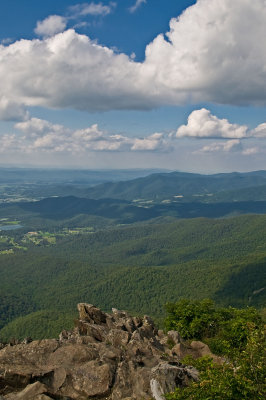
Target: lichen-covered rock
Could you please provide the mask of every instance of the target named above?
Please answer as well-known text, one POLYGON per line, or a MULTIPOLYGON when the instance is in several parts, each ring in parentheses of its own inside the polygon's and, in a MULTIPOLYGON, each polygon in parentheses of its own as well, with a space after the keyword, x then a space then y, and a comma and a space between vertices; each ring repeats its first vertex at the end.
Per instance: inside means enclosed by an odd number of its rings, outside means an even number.
POLYGON ((162 331, 158 332, 150 318, 146 316, 142 318, 129 316, 126 312, 114 309, 111 314, 105 313, 93 305, 82 303, 78 305, 79 318, 73 331, 63 331, 60 335, 58 340, 53 339, 36 341, 27 341, 0 349, 0 394, 7 400, 46 400, 50 398, 76 400, 96 399, 123 400, 155 399, 163 399, 163 394, 173 389, 177 385, 187 385, 190 380, 197 379, 197 374, 179 363, 179 357, 175 353, 175 346, 171 353, 167 345, 170 336, 175 344, 181 342, 178 334, 173 332, 168 336, 164 335, 162 331))

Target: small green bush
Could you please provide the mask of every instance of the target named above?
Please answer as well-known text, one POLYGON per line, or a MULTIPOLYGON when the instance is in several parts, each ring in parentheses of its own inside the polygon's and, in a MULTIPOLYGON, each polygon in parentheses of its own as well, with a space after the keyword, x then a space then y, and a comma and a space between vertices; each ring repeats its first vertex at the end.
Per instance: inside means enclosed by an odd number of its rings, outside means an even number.
POLYGON ((266 398, 266 389, 265 385, 266 369, 265 344, 265 329, 255 329, 254 325, 249 325, 249 333, 245 350, 239 352, 232 361, 221 364, 215 364, 210 357, 204 357, 197 360, 188 357, 182 361, 187 364, 192 365, 198 369, 200 373, 200 378, 199 382, 194 382, 189 386, 183 389, 178 388, 172 393, 166 395, 166 400, 262 400, 266 398))
POLYGON ((256 309, 252 307, 248 307, 244 309, 239 309, 231 307, 227 308, 217 308, 212 300, 206 299, 201 301, 197 300, 193 301, 183 299, 175 303, 167 303, 165 307, 168 314, 165 323, 166 330, 177 330, 184 339, 189 340, 193 339, 206 341, 214 353, 219 354, 229 354, 233 351, 238 351, 245 348, 249 331, 248 324, 253 323, 255 327, 261 325, 262 321, 261 317, 256 309))

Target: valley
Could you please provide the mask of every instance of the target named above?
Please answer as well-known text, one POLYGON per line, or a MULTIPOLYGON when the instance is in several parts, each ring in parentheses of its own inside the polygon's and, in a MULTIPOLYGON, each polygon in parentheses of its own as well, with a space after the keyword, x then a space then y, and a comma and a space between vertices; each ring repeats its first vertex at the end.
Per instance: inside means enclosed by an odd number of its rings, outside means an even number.
MULTIPOLYGON (((114 198, 93 199, 74 196, 53 197, 32 201, 18 201, 0 205, 0 219, 3 226, 19 228, 11 230, 2 230, 0 237, 0 295, 1 299, 0 338, 7 341, 9 337, 47 337, 47 324, 49 319, 49 334, 52 338, 63 328, 73 324, 75 304, 82 301, 95 304, 107 311, 114 307, 128 310, 132 313, 151 314, 160 326, 164 318, 164 304, 186 298, 196 299, 211 298, 221 305, 243 307, 252 305, 261 308, 265 306, 266 292, 265 267, 266 259, 265 229, 266 219, 266 202, 257 197, 257 191, 250 191, 254 196, 247 201, 237 201, 229 196, 230 191, 220 191, 212 195, 198 195, 196 202, 187 202, 185 197, 154 198, 153 191, 144 199, 138 198, 139 190, 131 201, 125 198, 123 191, 114 198), (220 202, 225 193, 230 202, 220 202), (206 197, 212 199, 207 204, 206 197), (63 312, 64 318, 59 317, 63 312)), ((134 180, 121 183, 131 189, 136 184, 134 180)), ((154 175, 144 178, 146 189, 149 178, 153 183, 154 175)), ((232 178, 222 176, 223 182, 232 178)), ((163 189, 157 185, 158 194, 163 189)), ((164 175, 163 184, 169 178, 164 175)), ((258 182, 260 189, 261 181, 259 177, 258 182)))

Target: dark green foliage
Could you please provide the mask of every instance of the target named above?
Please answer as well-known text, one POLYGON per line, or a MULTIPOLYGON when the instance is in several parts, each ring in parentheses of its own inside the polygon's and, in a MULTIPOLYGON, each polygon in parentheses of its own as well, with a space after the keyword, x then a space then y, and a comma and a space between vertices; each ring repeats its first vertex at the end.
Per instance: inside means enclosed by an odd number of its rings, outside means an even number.
MULTIPOLYGON (((248 305, 264 306, 266 291, 265 272, 266 251, 265 236, 266 216, 245 216, 236 218, 222 220, 194 219, 165 223, 143 224, 110 228, 89 234, 57 237, 57 244, 49 247, 28 245, 28 251, 16 250, 14 255, 0 255, 0 304, 3 304, 0 322, 0 329, 13 319, 40 310, 54 310, 72 313, 78 302, 93 303, 107 311, 114 307, 127 310, 134 313, 147 314, 160 319, 164 316, 163 306, 167 302, 174 302, 183 297, 194 299, 212 298, 222 305, 228 305, 244 307, 248 305)), ((20 233, 13 233, 18 243, 20 233)))
MULTIPOLYGON (((265 328, 259 319, 255 310, 235 310, 233 311, 238 315, 237 320, 240 320, 240 314, 242 320, 241 325, 236 324, 234 319, 226 320, 226 326, 228 337, 233 333, 238 333, 239 340, 231 342, 230 352, 222 353, 227 356, 227 360, 219 364, 214 363, 211 358, 205 357, 195 360, 191 357, 187 357, 181 361, 184 363, 196 367, 200 373, 200 380, 191 384, 187 387, 183 389, 177 388, 174 393, 166 394, 166 400, 254 400, 261 400, 265 399, 266 393, 266 388, 265 384, 266 374, 265 328), (240 325, 243 327, 245 332, 241 335, 240 325), (251 319, 256 319, 256 323, 247 321, 251 319), (238 325, 237 330, 234 329, 238 325)), ((232 309, 224 309, 224 318, 232 313, 232 309)), ((213 316, 213 310, 211 306, 210 312, 213 316)))
POLYGON ((188 358, 182 361, 197 368, 200 372, 200 381, 193 383, 186 388, 182 389, 177 388, 175 392, 165 396, 167 400, 257 400, 265 400, 266 392, 265 382, 266 374, 265 339, 265 332, 259 331, 254 331, 249 335, 248 342, 246 349, 236 357, 233 362, 226 362, 220 365, 215 363, 208 357, 195 360, 188 358))
POLYGON ((217 330, 217 325, 219 317, 214 305, 213 301, 207 299, 200 301, 192 301, 183 299, 176 303, 170 303, 166 304, 166 310, 168 314, 165 323, 166 330, 175 330, 179 332, 184 339, 196 339, 200 340, 204 337, 213 337, 217 330))
POLYGON ((250 324, 253 324, 254 329, 262 325, 262 320, 256 308, 250 307, 239 309, 231 307, 227 308, 216 307, 212 300, 206 299, 200 301, 196 300, 191 300, 183 299, 175 303, 170 303, 166 304, 166 309, 168 314, 165 323, 166 330, 177 330, 184 339, 205 340, 210 346, 212 351, 216 354, 226 354, 231 356, 235 351, 239 352, 245 349, 250 331, 250 324))
POLYGON ((31 296, 25 293, 22 287, 18 294, 14 291, 6 289, 6 290, 2 289, 0 293, 0 328, 17 317, 28 313, 34 310, 34 305, 31 300, 31 296))
POLYGON ((32 339, 57 338, 59 333, 63 330, 73 329, 74 324, 75 314, 67 313, 56 311, 45 310, 35 312, 22 317, 18 317, 4 327, 1 331, 1 341, 8 342, 11 338, 15 338, 20 340, 26 337, 31 337, 32 339))

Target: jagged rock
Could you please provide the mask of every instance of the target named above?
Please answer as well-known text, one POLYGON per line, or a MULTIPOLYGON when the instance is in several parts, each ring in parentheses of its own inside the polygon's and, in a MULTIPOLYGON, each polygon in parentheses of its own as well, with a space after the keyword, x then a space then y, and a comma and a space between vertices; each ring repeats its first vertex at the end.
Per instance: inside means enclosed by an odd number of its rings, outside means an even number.
POLYGON ((37 381, 36 383, 30 384, 23 390, 18 393, 5 396, 5 400, 34 400, 40 395, 47 393, 47 387, 43 384, 37 381))
POLYGON ((198 358, 207 355, 212 355, 212 354, 208 346, 204 343, 200 341, 192 341, 190 344, 190 346, 193 350, 195 353, 195 359, 196 357, 198 358))
POLYGON ((87 321, 92 324, 96 324, 98 325, 105 324, 106 320, 106 314, 103 312, 98 308, 92 305, 84 303, 79 303, 78 306, 79 316, 81 320, 83 320, 87 321))
POLYGON ((31 342, 32 342, 32 338, 30 337, 25 337, 22 342, 23 344, 27 344, 31 342))
POLYGON ((12 338, 10 339, 8 344, 11 346, 19 344, 19 340, 15 338, 12 338))
POLYGON ((125 347, 128 343, 130 338, 130 334, 126 331, 125 331, 118 329, 112 329, 106 337, 106 343, 109 343, 115 347, 125 347))
POLYGON ((189 355, 196 359, 204 356, 208 356, 212 358, 216 363, 220 363, 225 362, 223 358, 215 355, 211 352, 210 348, 204 343, 200 341, 193 341, 189 344, 185 343, 179 343, 173 347, 171 352, 173 356, 177 356, 179 359, 183 359, 185 356, 189 355))
POLYGON ((194 369, 188 368, 179 363, 174 363, 170 364, 166 362, 162 362, 152 369, 151 374, 151 378, 150 382, 152 395, 155 400, 165 400, 164 394, 170 392, 174 391, 177 386, 182 387, 187 386, 191 379, 196 380, 198 379, 198 372, 194 369))
POLYGON ((72 338, 72 332, 64 330, 59 334, 59 341, 62 342, 69 340, 72 338))
POLYGON ((129 316, 126 312, 113 309, 113 313, 107 314, 91 304, 82 303, 78 305, 79 318, 73 331, 63 331, 60 335, 58 340, 53 339, 28 342, 6 346, 0 351, 0 393, 7 400, 14 400, 26 398, 23 393, 38 388, 44 391, 36 392, 34 399, 45 400, 50 398, 74 400, 83 400, 99 398, 113 400, 147 400, 151 398, 158 399, 167 391, 174 389, 175 385, 187 385, 189 381, 197 379, 197 374, 178 362, 179 358, 175 353, 177 344, 171 352, 166 344, 170 336, 175 344, 180 340, 178 333, 174 332, 167 336, 157 331, 152 320, 146 316, 142 318, 129 316), (167 356, 168 362, 164 361, 167 356))
POLYGON ((181 342, 181 338, 180 334, 176 331, 168 331, 166 336, 163 332, 164 331, 158 331, 158 335, 160 343, 165 346, 166 345, 173 346, 180 343, 181 342))
POLYGON ((112 308, 112 310, 114 317, 115 320, 118 320, 122 318, 128 318, 128 313, 124 311, 119 310, 115 308, 112 308))
POLYGON ((89 323, 81 320, 77 322, 77 326, 76 327, 79 335, 88 336, 95 340, 95 341, 102 342, 105 340, 107 333, 106 329, 103 326, 89 323))
POLYGON ((167 334, 168 338, 176 344, 179 344, 181 340, 181 336, 180 336, 179 332, 175 331, 171 330, 173 331, 168 331, 167 334))

